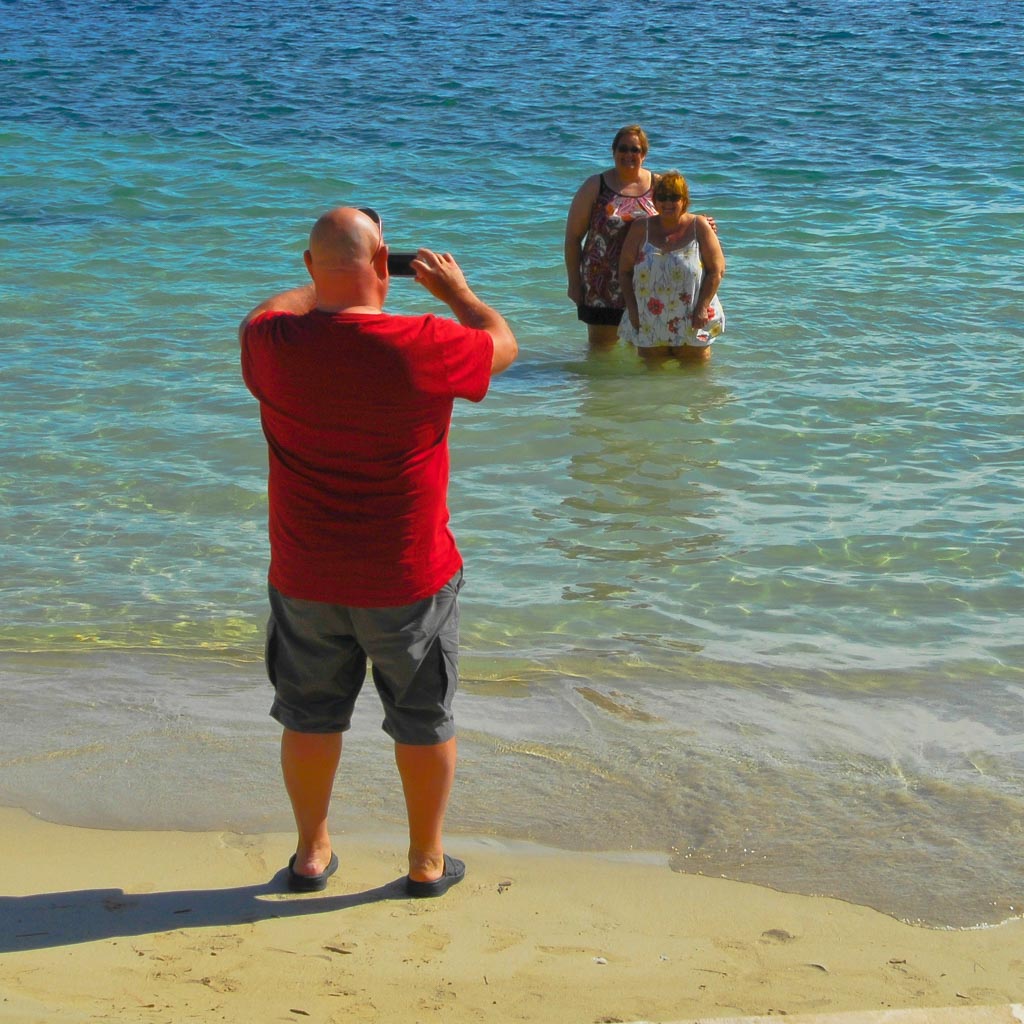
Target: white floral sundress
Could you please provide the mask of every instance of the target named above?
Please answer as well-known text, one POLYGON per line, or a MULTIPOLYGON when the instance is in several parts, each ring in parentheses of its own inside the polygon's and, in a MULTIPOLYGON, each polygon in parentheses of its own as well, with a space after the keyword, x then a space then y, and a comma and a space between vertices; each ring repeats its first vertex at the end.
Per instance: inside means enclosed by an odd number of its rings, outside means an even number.
POLYGON ((639 331, 633 329, 628 316, 624 316, 620 326, 619 338, 640 348, 660 346, 682 347, 707 347, 725 331, 725 313, 716 294, 709 304, 711 318, 703 328, 693 329, 691 319, 704 274, 694 220, 694 237, 680 248, 663 252, 646 239, 633 272, 633 283, 638 307, 639 331))

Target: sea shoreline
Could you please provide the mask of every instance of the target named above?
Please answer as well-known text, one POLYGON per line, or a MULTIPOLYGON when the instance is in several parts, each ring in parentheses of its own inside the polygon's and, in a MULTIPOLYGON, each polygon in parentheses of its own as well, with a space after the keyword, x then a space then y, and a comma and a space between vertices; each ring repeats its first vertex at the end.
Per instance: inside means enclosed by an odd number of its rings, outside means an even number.
MULTIPOLYGON (((970 928, 1016 918, 1024 903, 1012 854, 1016 807, 1013 745, 960 705, 953 720, 912 692, 858 693, 787 687, 781 677, 757 688, 682 677, 676 682, 549 674, 534 683, 499 676, 466 680, 459 698, 460 769, 449 815, 450 832, 585 854, 620 851, 667 860, 675 872, 739 880, 785 892, 832 896, 928 927, 970 928)), ((0 806, 18 807, 55 824, 125 830, 233 831, 245 834, 287 833, 292 824, 278 766, 279 727, 268 717, 269 687, 258 664, 239 666, 140 653, 101 652, 84 658, 43 653, 0 658, 0 682, 5 694, 0 806)), ((380 710, 371 691, 358 703, 336 790, 334 828, 362 835, 402 829, 404 816, 389 740, 380 731, 380 710)), ((990 699, 984 713, 995 716, 999 707, 990 699)))
POLYGON ((292 838, 284 833, 259 834, 108 831, 53 825, 16 809, 0 808, 7 890, 0 900, 0 942, 5 1021, 72 1019, 154 1021, 195 1017, 233 1021, 260 1019, 429 1019, 440 1014, 457 1024, 488 1016, 537 1022, 576 1020, 654 1020, 1016 1003, 1024 997, 1018 952, 1024 939, 1024 919, 989 928, 955 932, 915 927, 840 900, 786 894, 744 883, 672 872, 664 862, 527 848, 453 835, 449 844, 469 865, 467 881, 438 901, 411 901, 401 896, 402 846, 396 837, 341 834, 336 843, 343 867, 322 896, 285 895, 281 881, 292 838))

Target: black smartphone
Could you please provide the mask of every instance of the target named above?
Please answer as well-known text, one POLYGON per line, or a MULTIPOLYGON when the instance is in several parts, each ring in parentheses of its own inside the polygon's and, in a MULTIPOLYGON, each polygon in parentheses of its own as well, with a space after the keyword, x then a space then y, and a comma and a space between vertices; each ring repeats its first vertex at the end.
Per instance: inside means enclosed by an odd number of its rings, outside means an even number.
POLYGON ((411 261, 416 258, 416 253, 389 253, 387 259, 388 272, 392 276, 406 276, 411 277, 415 276, 415 271, 411 266, 411 261))

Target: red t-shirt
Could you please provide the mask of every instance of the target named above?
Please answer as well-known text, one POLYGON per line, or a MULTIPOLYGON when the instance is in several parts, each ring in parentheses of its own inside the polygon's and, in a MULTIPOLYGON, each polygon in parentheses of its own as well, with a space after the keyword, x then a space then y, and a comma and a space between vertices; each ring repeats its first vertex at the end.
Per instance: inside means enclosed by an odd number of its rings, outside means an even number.
POLYGON ((313 312, 302 315, 267 312, 247 324, 242 341, 242 370, 245 383, 260 403, 262 427, 269 446, 270 583, 288 597, 363 607, 390 607, 412 603, 437 592, 463 564, 448 525, 447 490, 449 474, 448 434, 454 398, 482 401, 489 386, 493 345, 490 334, 430 315, 414 316, 313 312))

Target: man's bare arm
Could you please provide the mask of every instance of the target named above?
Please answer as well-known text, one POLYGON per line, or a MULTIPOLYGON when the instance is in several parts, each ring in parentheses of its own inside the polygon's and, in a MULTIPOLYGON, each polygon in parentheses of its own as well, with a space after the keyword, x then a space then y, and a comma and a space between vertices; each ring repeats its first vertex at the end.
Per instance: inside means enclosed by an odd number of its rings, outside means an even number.
POLYGON ((239 332, 240 343, 246 326, 257 316, 268 311, 293 313, 299 315, 309 312, 316 308, 316 295, 313 284, 301 286, 282 292, 267 299, 250 311, 240 324, 239 332))
POLYGON ((518 353, 518 344, 504 317, 477 297, 470 288, 460 267, 449 253, 438 254, 426 249, 420 249, 412 265, 416 272, 416 280, 441 301, 448 305, 457 320, 463 325, 483 330, 490 334, 493 342, 492 375, 500 373, 514 361, 518 353))

